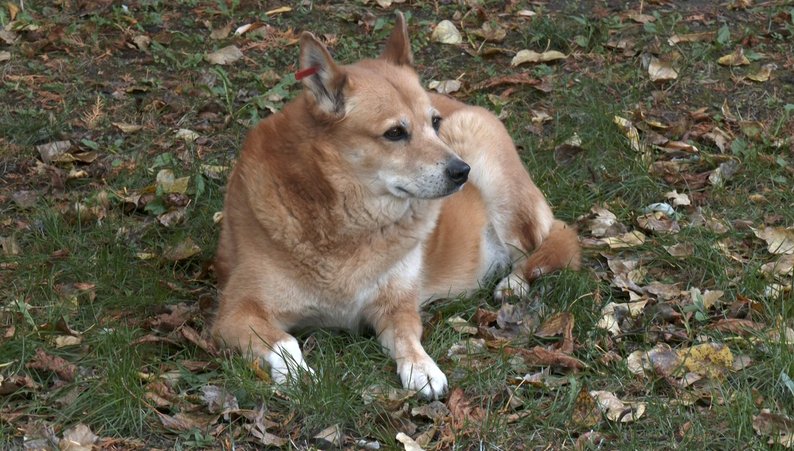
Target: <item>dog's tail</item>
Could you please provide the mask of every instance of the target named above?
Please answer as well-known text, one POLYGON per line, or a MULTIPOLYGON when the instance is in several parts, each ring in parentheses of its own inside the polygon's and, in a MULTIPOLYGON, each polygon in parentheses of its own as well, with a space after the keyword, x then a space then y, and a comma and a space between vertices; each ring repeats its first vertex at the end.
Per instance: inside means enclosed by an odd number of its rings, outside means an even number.
POLYGON ((529 282, 541 276, 567 267, 576 270, 580 269, 581 263, 581 250, 576 229, 560 220, 555 220, 548 235, 527 259, 524 264, 524 279, 529 282))

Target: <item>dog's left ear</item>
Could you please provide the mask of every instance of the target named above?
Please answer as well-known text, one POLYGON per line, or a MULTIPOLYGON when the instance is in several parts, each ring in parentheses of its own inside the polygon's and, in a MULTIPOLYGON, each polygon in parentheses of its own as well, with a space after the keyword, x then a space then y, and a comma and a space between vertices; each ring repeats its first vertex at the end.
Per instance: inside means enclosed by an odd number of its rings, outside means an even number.
POLYGON ((403 14, 398 11, 396 15, 396 20, 394 28, 390 36, 385 45, 384 50, 380 57, 396 65, 404 65, 413 66, 413 59, 407 26, 403 14))
POLYGON ((322 112, 337 118, 344 115, 344 89, 347 83, 347 77, 343 70, 336 64, 325 46, 312 34, 305 32, 301 34, 300 47, 300 70, 296 75, 312 95, 316 105, 322 112))

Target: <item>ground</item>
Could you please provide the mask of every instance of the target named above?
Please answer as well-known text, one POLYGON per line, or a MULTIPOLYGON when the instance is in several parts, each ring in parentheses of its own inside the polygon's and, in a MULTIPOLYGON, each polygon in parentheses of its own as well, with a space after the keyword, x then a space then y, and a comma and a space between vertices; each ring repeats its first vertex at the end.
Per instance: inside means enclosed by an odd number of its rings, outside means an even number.
POLYGON ((792 267, 794 248, 794 44, 794 8, 789 1, 504 2, 458 1, 255 2, 243 0, 11 2, 0 4, 0 442, 3 449, 257 448, 262 446, 409 449, 411 439, 424 449, 754 449, 792 446, 794 430, 792 267), (248 128, 296 95, 297 35, 307 29, 319 36, 342 62, 376 56, 398 9, 408 16, 417 69, 425 84, 498 113, 514 137, 526 166, 560 217, 578 226, 585 252, 583 270, 550 275, 533 284, 529 299, 495 303, 488 290, 434 304, 425 312, 425 346, 451 380, 449 397, 432 404, 400 389, 394 366, 371 336, 312 330, 298 337, 318 379, 282 388, 271 385, 266 371, 218 349, 205 336, 215 299, 211 266, 227 174, 248 128), (440 42, 456 38, 442 21, 448 19, 461 35, 458 44, 440 42))

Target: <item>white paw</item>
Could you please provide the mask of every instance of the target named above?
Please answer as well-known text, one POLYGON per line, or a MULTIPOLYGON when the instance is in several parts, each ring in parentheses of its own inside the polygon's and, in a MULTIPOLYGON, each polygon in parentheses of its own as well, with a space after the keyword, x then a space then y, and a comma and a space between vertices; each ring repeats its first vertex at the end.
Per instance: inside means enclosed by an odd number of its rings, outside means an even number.
POLYGON ((310 376, 314 376, 314 371, 306 364, 297 341, 293 336, 273 344, 273 349, 267 357, 271 370, 271 378, 277 384, 284 384, 289 382, 296 381, 304 374, 308 373, 310 376))
POLYGON ((398 373, 401 379, 404 388, 418 391, 424 397, 430 399, 438 399, 447 392, 447 378, 432 359, 428 355, 423 358, 425 359, 414 362, 398 363, 398 373))
POLYGON ((512 272, 509 276, 499 282, 494 292, 494 298, 498 301, 502 301, 511 296, 516 296, 520 298, 525 298, 529 291, 529 284, 516 274, 512 272))

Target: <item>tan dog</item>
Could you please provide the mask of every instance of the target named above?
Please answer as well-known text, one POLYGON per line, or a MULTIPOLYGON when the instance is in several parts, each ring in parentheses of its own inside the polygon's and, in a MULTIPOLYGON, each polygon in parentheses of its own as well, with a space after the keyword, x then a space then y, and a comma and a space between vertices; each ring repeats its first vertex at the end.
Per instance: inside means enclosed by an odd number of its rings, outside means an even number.
POLYGON ((264 120, 249 133, 238 162, 229 180, 216 264, 221 298, 212 333, 222 342, 270 364, 273 379, 281 384, 307 368, 296 339, 287 333, 292 329, 319 326, 355 329, 368 324, 395 361, 403 385, 435 399, 445 393, 448 380, 421 345, 420 303, 429 299, 465 292, 512 266, 514 271, 496 287, 496 296, 501 298, 508 290, 521 294, 527 280, 566 266, 578 267, 580 254, 576 232, 554 218, 548 204, 523 167, 505 127, 489 111, 425 92, 413 68, 407 29, 401 14, 381 58, 337 66, 324 46, 309 33, 302 34, 300 61, 305 91, 280 112, 264 120))

